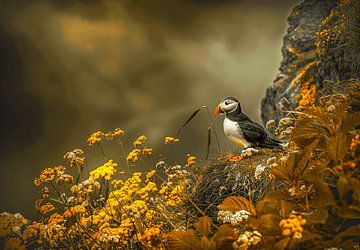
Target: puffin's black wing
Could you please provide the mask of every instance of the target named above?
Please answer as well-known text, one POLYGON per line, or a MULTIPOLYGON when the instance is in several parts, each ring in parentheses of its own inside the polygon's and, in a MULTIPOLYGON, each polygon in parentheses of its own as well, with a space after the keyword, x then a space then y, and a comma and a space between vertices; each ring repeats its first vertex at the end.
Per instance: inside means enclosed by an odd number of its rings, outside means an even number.
POLYGON ((246 140, 252 143, 257 143, 265 141, 268 136, 268 135, 263 127, 259 124, 253 121, 248 117, 245 114, 241 113, 237 118, 239 125, 243 132, 244 136, 246 140))

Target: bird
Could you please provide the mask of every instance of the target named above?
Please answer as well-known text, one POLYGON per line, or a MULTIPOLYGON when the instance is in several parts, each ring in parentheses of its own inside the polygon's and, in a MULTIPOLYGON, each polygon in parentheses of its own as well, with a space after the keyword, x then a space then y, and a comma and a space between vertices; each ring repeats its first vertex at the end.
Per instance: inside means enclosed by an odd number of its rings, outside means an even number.
POLYGON ((271 138, 263 127, 259 124, 254 121, 245 114, 242 111, 240 103, 235 97, 227 97, 223 99, 215 109, 215 115, 224 115, 223 129, 226 136, 233 142, 243 148, 257 147, 264 148, 282 148, 283 142, 275 139, 271 138))

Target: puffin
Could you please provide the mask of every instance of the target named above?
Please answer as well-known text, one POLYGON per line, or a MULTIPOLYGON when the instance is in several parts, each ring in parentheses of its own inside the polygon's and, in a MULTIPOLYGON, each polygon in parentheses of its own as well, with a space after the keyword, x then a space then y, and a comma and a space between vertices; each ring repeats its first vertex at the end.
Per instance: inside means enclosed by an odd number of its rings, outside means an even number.
POLYGON ((234 143, 245 149, 250 147, 271 148, 271 149, 278 148, 282 148, 283 142, 274 139, 270 137, 264 128, 259 124, 254 121, 245 114, 242 111, 240 103, 235 97, 227 97, 221 101, 215 110, 215 115, 224 115, 223 129, 226 136, 234 143))

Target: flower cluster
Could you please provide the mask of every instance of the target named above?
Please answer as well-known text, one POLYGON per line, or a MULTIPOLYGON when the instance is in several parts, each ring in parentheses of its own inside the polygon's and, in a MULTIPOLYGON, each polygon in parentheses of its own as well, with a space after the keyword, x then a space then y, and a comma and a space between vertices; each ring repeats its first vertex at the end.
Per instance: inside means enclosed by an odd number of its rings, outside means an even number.
POLYGON ((147 138, 146 136, 142 135, 140 136, 134 141, 133 145, 136 149, 139 145, 140 147, 147 138))
POLYGON ((164 144, 169 144, 175 142, 179 142, 179 139, 178 138, 170 137, 165 137, 164 142, 166 143, 164 144))
POLYGON ((116 128, 115 130, 107 132, 108 133, 104 133, 105 138, 108 140, 113 140, 114 138, 122 136, 124 133, 124 131, 119 128, 116 128))
POLYGON ((192 168, 195 166, 196 162, 196 157, 194 156, 188 155, 187 158, 186 162, 186 166, 192 168))
POLYGON ((298 239, 302 238, 303 228, 302 226, 306 224, 306 220, 302 218, 302 216, 295 213, 293 213, 286 219, 284 219, 280 221, 279 226, 280 227, 282 231, 282 235, 287 236, 291 236, 298 239))
POLYGON ((257 231, 246 231, 238 237, 238 238, 233 244, 233 248, 237 250, 246 250, 252 245, 256 245, 261 241, 262 235, 257 231))
POLYGON ((230 211, 226 211, 220 210, 217 215, 217 220, 222 223, 229 223, 234 226, 239 226, 248 220, 250 214, 249 212, 245 210, 241 210, 234 213, 230 211))
POLYGON ((89 138, 87 140, 88 145, 91 146, 100 145, 101 142, 104 137, 108 140, 112 140, 115 138, 122 136, 124 133, 124 131, 119 128, 114 129, 116 130, 110 131, 105 133, 101 131, 97 131, 91 134, 89 138))
POLYGON ((84 154, 83 150, 79 149, 75 149, 72 151, 70 151, 66 153, 63 157, 64 159, 68 159, 70 162, 70 167, 79 166, 83 165, 85 160, 85 157, 80 157, 80 155, 84 154))
POLYGON ((14 214, 10 214, 10 213, 5 212, 0 214, 0 237, 3 237, 9 234, 15 230, 17 228, 19 228, 28 223, 28 219, 27 221, 22 215, 18 213, 14 214))
POLYGON ((315 104, 316 96, 316 85, 314 84, 310 84, 310 81, 309 81, 305 83, 304 83, 301 88, 300 93, 298 97, 299 98, 299 102, 298 103, 299 107, 305 107, 312 106, 315 104))
POLYGON ((356 168, 357 166, 356 162, 352 161, 346 161, 348 162, 344 162, 340 165, 337 165, 336 168, 337 170, 342 171, 348 169, 352 169, 352 170, 356 168))
POLYGON ((134 149, 128 154, 127 159, 127 161, 130 162, 137 162, 138 160, 138 156, 140 155, 141 151, 140 149, 134 149))
POLYGON ((102 140, 102 138, 104 135, 104 133, 100 131, 95 131, 97 132, 92 133, 88 139, 87 140, 88 145, 91 146, 99 145, 102 140))
POLYGON ((106 180, 110 180, 113 175, 114 175, 116 171, 117 163, 114 163, 113 160, 110 160, 104 164, 96 169, 90 172, 89 177, 90 175, 90 179, 97 180, 100 178, 104 178, 106 180))
POLYGON ((42 171, 39 176, 35 178, 34 183, 36 186, 40 186, 42 183, 53 182, 58 183, 56 184, 72 183, 74 178, 70 175, 65 173, 65 169, 67 169, 63 166, 59 165, 52 168, 48 168, 42 171))
POLYGON ((356 134, 358 135, 354 135, 356 136, 352 138, 350 145, 350 150, 354 155, 356 151, 359 148, 360 144, 360 134, 356 134))

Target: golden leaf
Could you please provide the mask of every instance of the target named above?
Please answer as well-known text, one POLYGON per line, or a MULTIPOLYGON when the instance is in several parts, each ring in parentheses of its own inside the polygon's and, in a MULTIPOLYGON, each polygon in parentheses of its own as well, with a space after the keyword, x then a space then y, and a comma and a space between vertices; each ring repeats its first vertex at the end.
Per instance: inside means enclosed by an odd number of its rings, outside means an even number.
POLYGON ((320 140, 315 140, 302 151, 298 158, 300 158, 298 165, 297 164, 298 171, 300 174, 299 178, 301 176, 302 176, 307 166, 307 164, 311 156, 317 145, 319 141, 320 140))
POLYGON ((322 208, 314 210, 311 214, 310 214, 304 217, 310 225, 310 223, 319 224, 317 223, 323 224, 325 223, 328 217, 328 209, 322 208))
POLYGON ((201 239, 200 244, 200 249, 203 250, 215 250, 217 249, 216 246, 215 242, 212 241, 207 238, 208 237, 203 236, 201 239))
POLYGON ((342 121, 340 129, 344 134, 347 133, 352 130, 356 128, 356 127, 360 125, 360 112, 353 113, 347 112, 346 112, 342 121))
POLYGON ((279 241, 274 245, 274 249, 277 250, 282 250, 286 249, 286 248, 288 245, 291 239, 290 237, 285 237, 287 238, 284 238, 279 241))
POLYGON ((260 230, 265 232, 270 235, 273 235, 280 234, 280 229, 278 225, 280 221, 281 217, 275 214, 266 214, 260 216, 260 220, 259 224, 260 230))
POLYGON ((340 136, 335 136, 330 138, 328 141, 326 150, 330 157, 330 158, 336 162, 342 161, 345 156, 348 152, 347 141, 347 139, 346 135, 338 135, 340 136))
POLYGON ((334 240, 334 244, 339 244, 343 238, 348 237, 359 236, 360 234, 360 225, 356 225, 348 228, 343 232, 342 232, 335 236, 334 240))
POLYGON ((194 226, 197 231, 201 236, 205 236, 206 237, 210 234, 210 230, 212 223, 212 221, 206 216, 202 216, 204 217, 199 218, 198 222, 194 223, 194 226))
POLYGON ((234 228, 233 228, 227 224, 224 224, 219 226, 217 231, 213 238, 212 239, 216 244, 217 249, 232 249, 232 244, 237 238, 237 234, 236 236, 235 232, 234 228))
POLYGON ((219 210, 235 212, 241 210, 245 210, 249 212, 254 215, 256 214, 256 211, 254 206, 252 202, 249 200, 241 196, 231 196, 226 198, 225 198, 223 202, 219 205, 217 207, 219 210))
POLYGON ((358 179, 354 178, 350 178, 350 181, 349 181, 351 188, 353 191, 353 193, 352 198, 358 202, 360 202, 360 181, 358 179))
POLYGON ((288 182, 291 184, 294 177, 293 174, 293 170, 295 162, 295 154, 290 154, 292 155, 289 155, 285 163, 280 164, 271 168, 271 174, 275 176, 276 178, 287 181, 288 182))
POLYGON ((341 175, 340 175, 338 180, 337 181, 336 185, 341 199, 342 198, 343 198, 345 194, 349 191, 350 185, 349 187, 349 183, 346 176, 343 174, 341 175))
POLYGON ((200 248, 199 240, 198 239, 195 231, 193 230, 189 230, 185 231, 175 231, 171 232, 166 235, 167 243, 167 245, 169 249, 178 250, 195 250, 200 248))
POLYGON ((289 214, 293 211, 293 206, 288 202, 284 200, 281 200, 280 203, 280 216, 283 218, 287 218, 289 214))

